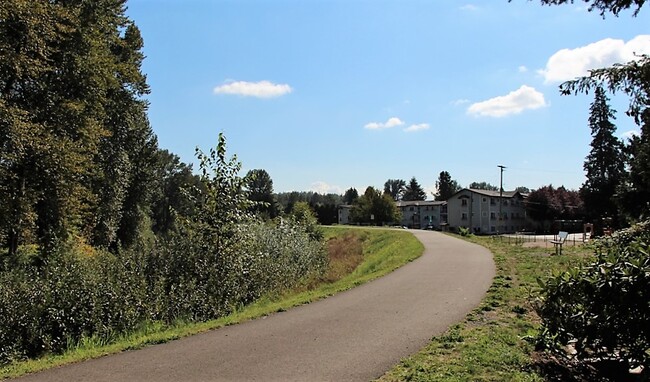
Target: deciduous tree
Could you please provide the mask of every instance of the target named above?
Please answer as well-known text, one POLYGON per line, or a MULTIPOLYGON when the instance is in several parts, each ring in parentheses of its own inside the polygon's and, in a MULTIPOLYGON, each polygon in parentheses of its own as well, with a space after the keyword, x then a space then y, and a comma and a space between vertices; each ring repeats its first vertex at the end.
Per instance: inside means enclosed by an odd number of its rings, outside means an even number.
POLYGON ((388 179, 384 185, 384 193, 390 195, 393 199, 393 200, 397 201, 401 199, 406 190, 406 182, 401 179, 388 179))

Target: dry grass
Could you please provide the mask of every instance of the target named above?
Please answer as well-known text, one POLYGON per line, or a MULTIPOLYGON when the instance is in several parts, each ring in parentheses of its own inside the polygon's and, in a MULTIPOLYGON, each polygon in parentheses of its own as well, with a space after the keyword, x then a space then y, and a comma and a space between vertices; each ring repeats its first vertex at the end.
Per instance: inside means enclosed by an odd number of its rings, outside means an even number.
POLYGON ((331 238, 327 243, 327 248, 329 259, 329 267, 326 273, 323 277, 323 281, 328 282, 333 282, 338 280, 351 273, 364 260, 363 251, 363 244, 361 238, 357 235, 353 233, 348 233, 342 236, 331 238))

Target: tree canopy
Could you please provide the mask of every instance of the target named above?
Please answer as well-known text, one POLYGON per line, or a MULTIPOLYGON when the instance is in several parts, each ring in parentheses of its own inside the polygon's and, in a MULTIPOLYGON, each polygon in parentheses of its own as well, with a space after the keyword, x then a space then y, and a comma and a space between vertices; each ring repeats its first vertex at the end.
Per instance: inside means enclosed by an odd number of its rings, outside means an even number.
POLYGON ((384 185, 384 193, 389 195, 396 201, 400 200, 404 194, 406 190, 406 182, 401 179, 388 179, 384 185))
POLYGON ((500 190, 499 189, 499 187, 491 185, 490 183, 486 182, 473 182, 469 184, 468 188, 473 189, 496 191, 500 190))
MULTIPOLYGON (((630 8, 634 9, 634 16, 638 15, 641 8, 644 4, 646 0, 581 0, 585 3, 589 4, 589 11, 598 10, 603 17, 608 12, 609 12, 617 16, 621 12, 630 8)), ((541 3, 545 5, 556 5, 569 3, 573 4, 576 0, 541 0, 541 3)))
POLYGON ((618 214, 618 209, 614 199, 619 185, 622 181, 625 171, 623 153, 623 143, 614 136, 617 127, 610 121, 614 118, 615 111, 609 107, 608 100, 602 87, 597 87, 595 91, 595 97, 590 109, 589 124, 592 136, 591 149, 584 163, 584 168, 587 178, 580 191, 587 212, 592 220, 597 222, 601 218, 605 217, 616 218, 618 214))
POLYGON ((141 98, 150 91, 140 68, 144 57, 141 51, 143 44, 138 28, 125 16, 125 2, 112 0, 49 2, 22 0, 5 0, 0 8, 0 167, 0 236, 4 236, 11 256, 15 252, 19 243, 38 242, 44 254, 75 235, 90 243, 106 247, 131 244, 141 232, 141 224, 147 217, 151 194, 157 144, 146 117, 147 102, 141 98))
POLYGON ((405 186, 403 195, 401 200, 408 201, 421 201, 426 200, 426 193, 419 183, 417 181, 415 177, 412 177, 407 185, 405 186))
POLYGON ((461 189, 461 188, 457 181, 452 179, 450 174, 446 171, 441 171, 438 179, 436 182, 437 193, 435 195, 435 200, 440 201, 445 201, 461 189))

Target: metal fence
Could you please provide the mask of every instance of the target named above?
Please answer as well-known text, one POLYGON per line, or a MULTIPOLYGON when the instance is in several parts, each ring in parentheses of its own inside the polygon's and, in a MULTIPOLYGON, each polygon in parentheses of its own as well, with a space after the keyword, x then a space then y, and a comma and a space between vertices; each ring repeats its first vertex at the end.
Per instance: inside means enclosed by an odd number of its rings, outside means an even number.
MULTIPOLYGON (((493 238, 509 244, 523 245, 525 243, 538 243, 539 246, 543 245, 546 247, 551 247, 555 246, 549 241, 558 239, 558 235, 538 235, 527 233, 517 233, 513 234, 507 234, 495 236, 493 238)), ((573 233, 568 235, 567 239, 564 242, 565 245, 580 245, 589 241, 589 237, 587 237, 582 233, 573 233)))

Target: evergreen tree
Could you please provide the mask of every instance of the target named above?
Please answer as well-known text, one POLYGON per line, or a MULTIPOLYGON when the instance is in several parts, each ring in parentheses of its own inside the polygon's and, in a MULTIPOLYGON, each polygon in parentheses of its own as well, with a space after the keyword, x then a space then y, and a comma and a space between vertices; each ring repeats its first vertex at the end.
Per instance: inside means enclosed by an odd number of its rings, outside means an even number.
POLYGON ((624 175, 623 144, 614 134, 617 127, 610 121, 615 118, 614 111, 608 104, 608 99, 603 88, 599 86, 596 88, 594 100, 590 108, 589 124, 592 137, 591 150, 585 160, 584 167, 587 179, 580 191, 586 210, 592 220, 597 222, 601 218, 607 216, 616 220, 618 213, 614 198, 617 189, 624 175))
POLYGON ((437 193, 435 195, 435 200, 440 201, 444 201, 460 190, 461 188, 457 182, 451 178, 451 176, 448 171, 443 171, 439 173, 439 178, 436 182, 437 193))
POLYGON ((252 207, 253 211, 261 214, 268 218, 273 218, 277 216, 277 203, 276 203, 273 191, 273 182, 268 172, 262 169, 255 169, 248 172, 245 177, 246 187, 249 200, 255 202, 252 207))
POLYGON ((343 197, 343 202, 346 204, 350 205, 354 203, 359 197, 358 191, 354 188, 347 189, 343 197))
POLYGON ((401 199, 405 191, 406 187, 406 182, 401 179, 388 179, 384 185, 384 193, 390 195, 393 199, 393 200, 397 201, 401 199))
POLYGON ((408 201, 421 201, 426 200, 426 193, 417 181, 415 177, 412 177, 407 186, 405 186, 403 195, 401 200, 408 201))

